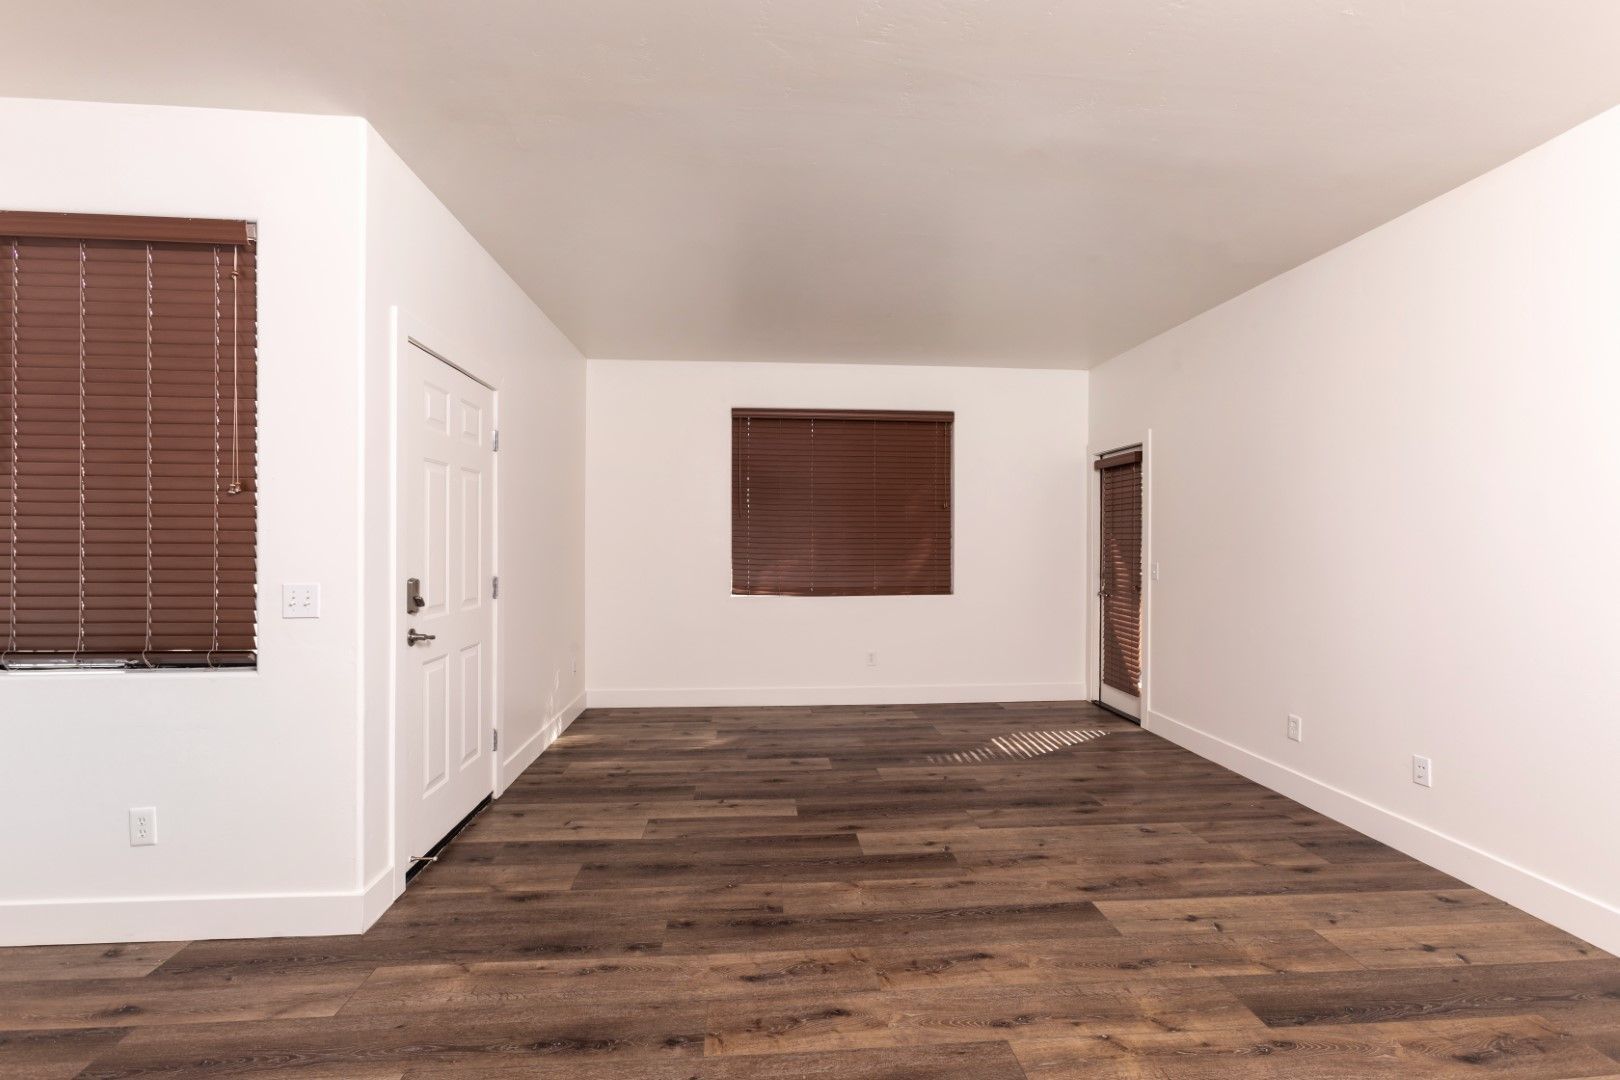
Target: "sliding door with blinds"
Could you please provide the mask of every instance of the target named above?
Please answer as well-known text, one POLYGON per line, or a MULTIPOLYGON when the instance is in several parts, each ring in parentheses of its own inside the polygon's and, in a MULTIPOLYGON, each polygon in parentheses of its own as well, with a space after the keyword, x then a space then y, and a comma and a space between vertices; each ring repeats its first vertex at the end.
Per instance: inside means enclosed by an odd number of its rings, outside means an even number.
POLYGON ((732 502, 733 594, 807 596, 945 594, 952 592, 952 412, 738 409, 732 412, 732 502))
POLYGON ((1100 475, 1099 548, 1100 699, 1110 707, 1140 717, 1141 661, 1143 526, 1143 452, 1134 448, 1100 457, 1094 464, 1100 475))
POLYGON ((250 666, 255 660, 256 277, 253 226, 243 222, 0 212, 0 668, 95 666, 151 668, 250 666))

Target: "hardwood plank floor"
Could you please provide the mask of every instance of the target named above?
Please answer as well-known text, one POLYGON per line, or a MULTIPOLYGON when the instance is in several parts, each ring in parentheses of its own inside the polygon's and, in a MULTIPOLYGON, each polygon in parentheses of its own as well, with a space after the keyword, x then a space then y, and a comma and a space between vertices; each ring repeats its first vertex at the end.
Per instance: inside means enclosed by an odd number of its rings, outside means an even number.
POLYGON ((611 1080, 992 1080, 1431 1077, 1620 1078, 1620 959, 1097 709, 1077 703, 590 711, 449 847, 369 933, 357 937, 0 949, 0 1078, 230 1077, 276 1080, 499 1080, 535 1077, 611 1080))

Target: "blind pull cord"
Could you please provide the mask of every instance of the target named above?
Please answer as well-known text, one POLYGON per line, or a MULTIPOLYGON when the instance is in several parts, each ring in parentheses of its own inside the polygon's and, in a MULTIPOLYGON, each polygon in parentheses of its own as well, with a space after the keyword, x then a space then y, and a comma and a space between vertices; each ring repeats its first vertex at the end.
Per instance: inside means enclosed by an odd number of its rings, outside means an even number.
POLYGON ((78 448, 78 622, 73 662, 77 664, 84 649, 86 637, 87 583, 87 255, 85 242, 78 244, 79 266, 78 448))
MULTIPOLYGON (((816 532, 815 528, 817 517, 816 492, 816 424, 813 418, 809 426, 810 442, 809 469, 810 489, 809 546, 810 557, 809 562, 812 583, 818 579, 818 572, 816 557, 816 532)), ((813 595, 816 590, 813 584, 810 591, 813 595)))
POLYGON ((239 462, 239 311, 240 248, 232 248, 232 255, 232 411, 232 451, 231 482, 228 489, 230 495, 238 495, 243 491, 239 462))
POLYGON ((221 436, 222 360, 221 337, 222 311, 221 275, 222 269, 219 246, 213 246, 213 313, 214 409, 212 430, 213 438, 213 485, 211 495, 212 523, 212 625, 207 664, 211 669, 217 667, 216 655, 220 645, 220 614, 221 593, 220 570, 221 495, 221 436))
POLYGON ((20 251, 17 241, 13 239, 10 245, 11 267, 10 295, 11 299, 10 348, 10 386, 11 394, 10 437, 10 523, 8 633, 6 648, 0 654, 0 667, 6 666, 12 652, 16 651, 18 616, 18 568, 17 564, 19 513, 19 435, 20 413, 19 370, 20 361, 19 336, 20 305, 19 296, 20 251))
POLYGON ((870 477, 873 495, 871 507, 870 529, 873 540, 873 545, 868 585, 875 591, 878 587, 879 573, 875 543, 878 530, 879 510, 878 481, 878 443, 880 435, 877 421, 873 421, 870 425, 872 436, 871 470, 870 477))
POLYGON ((153 329, 154 307, 154 270, 152 244, 146 243, 145 248, 145 454, 146 480, 145 539, 145 632, 141 658, 142 665, 149 668, 154 666, 149 655, 153 647, 153 615, 154 593, 153 551, 154 441, 152 412, 153 400, 153 329))

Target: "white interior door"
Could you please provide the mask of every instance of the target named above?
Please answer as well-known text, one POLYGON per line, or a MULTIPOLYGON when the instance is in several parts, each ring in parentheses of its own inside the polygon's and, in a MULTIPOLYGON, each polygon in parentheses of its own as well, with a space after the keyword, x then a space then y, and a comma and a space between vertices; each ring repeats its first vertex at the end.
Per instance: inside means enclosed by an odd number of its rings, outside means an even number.
POLYGON ((406 581, 401 581, 397 703, 397 827, 402 859, 424 855, 494 789, 494 614, 492 596, 494 541, 494 391, 412 343, 404 349, 401 388, 399 567, 401 577, 420 582, 414 602, 406 581))

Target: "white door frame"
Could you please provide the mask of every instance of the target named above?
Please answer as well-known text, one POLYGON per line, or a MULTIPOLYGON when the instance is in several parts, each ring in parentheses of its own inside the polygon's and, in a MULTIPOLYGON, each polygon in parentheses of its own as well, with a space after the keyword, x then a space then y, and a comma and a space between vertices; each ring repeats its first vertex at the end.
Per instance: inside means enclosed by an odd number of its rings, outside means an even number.
POLYGON ((1144 728, 1150 728, 1152 675, 1151 644, 1153 578, 1152 481, 1154 462, 1150 427, 1133 436, 1129 434, 1088 445, 1086 457, 1087 479, 1086 489, 1088 526, 1086 592, 1087 628, 1086 684, 1088 700, 1101 699, 1102 675, 1098 662, 1101 650, 1100 579, 1101 547, 1101 473, 1093 466, 1097 456, 1113 449, 1140 446, 1143 455, 1142 468, 1143 587, 1140 632, 1141 661, 1140 722, 1144 728))
MULTIPOLYGON (((413 852, 404 850, 400 824, 402 787, 398 773, 399 733, 399 651, 395 646, 408 629, 403 602, 404 579, 401 552, 404 537, 400 524, 404 405, 402 387, 408 349, 418 348, 491 390, 493 398, 492 428, 499 430, 501 397, 499 385, 465 362, 475 354, 457 347, 454 340, 422 324, 395 306, 391 310, 390 389, 389 542, 389 580, 385 595, 390 614, 386 624, 390 639, 388 651, 388 701, 389 850, 392 856, 393 895, 403 894, 413 852)), ((497 733, 505 728, 501 688, 504 653, 499 605, 495 607, 492 637, 492 726, 497 733)), ((493 574, 500 567, 501 454, 495 453, 492 462, 493 574)), ((500 796, 500 752, 490 754, 490 789, 493 797, 500 796)))

